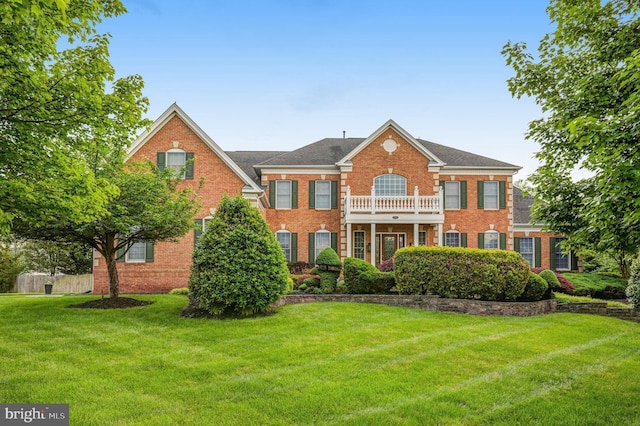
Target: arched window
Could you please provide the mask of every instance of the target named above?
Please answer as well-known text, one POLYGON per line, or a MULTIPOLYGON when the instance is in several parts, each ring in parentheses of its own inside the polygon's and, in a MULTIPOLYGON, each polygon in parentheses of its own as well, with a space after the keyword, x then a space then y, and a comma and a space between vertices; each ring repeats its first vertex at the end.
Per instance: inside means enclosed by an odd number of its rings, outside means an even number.
POLYGON ((461 236, 459 231, 452 230, 446 232, 445 235, 444 241, 444 245, 450 247, 461 247, 461 240, 460 236, 461 236))
POLYGON ((375 177, 374 181, 375 195, 378 196, 406 196, 406 178, 400 175, 394 174, 386 174, 375 177))
POLYGON ((177 148, 175 148, 168 151, 167 150, 166 167, 173 169, 175 176, 184 178, 186 161, 186 152, 177 148))
POLYGON ((281 230, 276 232, 276 238, 284 252, 285 258, 287 262, 291 262, 291 251, 292 245, 291 236, 291 232, 286 230, 281 230))
POLYGON ((484 249, 499 249, 500 245, 499 240, 500 242, 500 236, 499 232, 494 230, 489 230, 491 231, 486 231, 484 234, 484 249))

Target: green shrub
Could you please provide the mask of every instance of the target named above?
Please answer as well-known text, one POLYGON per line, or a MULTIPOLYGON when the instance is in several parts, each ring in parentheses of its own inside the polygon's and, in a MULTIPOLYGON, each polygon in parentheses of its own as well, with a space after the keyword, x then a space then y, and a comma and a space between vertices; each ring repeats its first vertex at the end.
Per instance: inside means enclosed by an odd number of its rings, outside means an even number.
POLYGON ((314 291, 315 288, 319 288, 320 286, 320 278, 318 277, 309 277, 308 279, 307 277, 299 287, 299 289, 308 292, 314 291))
POLYGON ((339 266, 341 266, 341 262, 339 257, 337 253, 331 247, 327 247, 321 251, 318 255, 316 259, 316 265, 339 266))
POLYGON ((524 291, 528 279, 529 265, 518 253, 501 250, 487 250, 460 248, 414 246, 398 250, 394 257, 394 269, 398 291, 402 294, 433 294, 449 298, 493 300, 516 300, 524 291))
POLYGON ((527 283, 524 291, 518 300, 525 301, 536 301, 540 300, 544 297, 547 292, 548 288, 548 284, 543 278, 536 274, 530 271, 527 283))
POLYGON ((338 282, 336 286, 336 293, 340 294, 344 294, 348 292, 348 290, 344 280, 342 280, 338 282))
POLYGON ((547 269, 540 272, 539 275, 542 278, 546 281, 551 291, 559 291, 561 288, 560 282, 557 277, 556 274, 552 271, 547 269))
POLYGON ((202 235, 193 253, 193 262, 189 284, 190 293, 193 303, 215 315, 228 315, 245 316, 267 311, 270 305, 287 292, 288 286, 288 271, 282 249, 257 209, 250 206, 248 201, 240 196, 231 199, 225 195, 222 199, 214 216, 208 223, 207 230, 202 235))
POLYGON ((25 264, 21 254, 14 252, 10 247, 0 244, 0 293, 5 293, 10 291, 13 289, 16 277, 25 270, 25 264))
POLYGON ((395 277, 393 272, 379 272, 376 267, 363 260, 355 258, 346 258, 344 262, 344 281, 348 293, 353 294, 377 294, 388 293, 391 288, 395 285, 395 277))
POLYGON ((189 293, 189 289, 188 287, 184 287, 182 288, 175 288, 170 291, 169 294, 174 295, 188 295, 189 293))
POLYGON ((632 263, 630 277, 628 286, 626 290, 626 295, 628 299, 632 306, 636 308, 640 308, 640 257, 632 263))

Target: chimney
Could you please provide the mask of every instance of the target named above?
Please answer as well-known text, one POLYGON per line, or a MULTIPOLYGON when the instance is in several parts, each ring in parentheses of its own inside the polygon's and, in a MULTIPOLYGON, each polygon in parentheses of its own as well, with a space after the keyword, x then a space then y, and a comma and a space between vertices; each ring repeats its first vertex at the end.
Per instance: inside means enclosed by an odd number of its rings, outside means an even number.
POLYGON ((346 139, 346 132, 347 131, 343 130, 343 139, 346 139))

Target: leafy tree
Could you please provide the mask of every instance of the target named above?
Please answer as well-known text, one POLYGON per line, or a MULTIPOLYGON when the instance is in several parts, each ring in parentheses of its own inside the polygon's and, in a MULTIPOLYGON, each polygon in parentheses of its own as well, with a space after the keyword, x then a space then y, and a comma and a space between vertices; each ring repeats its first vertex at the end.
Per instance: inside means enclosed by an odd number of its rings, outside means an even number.
POLYGON ((92 248, 87 245, 76 242, 43 241, 33 240, 25 243, 21 248, 25 258, 26 266, 27 270, 38 272, 48 272, 53 278, 57 273, 80 274, 84 274, 91 273, 92 267, 92 248))
POLYGON ((145 122, 141 119, 149 103, 141 94, 143 83, 139 76, 129 76, 117 79, 108 58, 108 36, 97 32, 95 26, 105 18, 118 16, 126 11, 119 0, 97 0, 89 2, 65 0, 0 1, 0 165, 0 232, 7 233, 13 219, 18 216, 35 224, 54 220, 71 218, 77 222, 88 221, 97 215, 105 215, 107 202, 118 189, 96 173, 94 158, 110 153, 122 157, 128 144, 145 122))
MULTIPOLYGON (((615 252, 621 260, 636 253, 640 244, 640 173, 637 165, 640 160, 640 145, 638 139, 640 128, 640 3, 630 0, 586 0, 582 1, 552 0, 546 11, 556 29, 542 39, 535 55, 530 53, 525 43, 506 43, 502 53, 516 74, 507 82, 514 97, 530 96, 541 106, 544 116, 530 123, 527 137, 541 144, 537 157, 542 163, 530 180, 535 185, 533 214, 546 223, 548 230, 566 233, 571 244, 591 246, 597 250, 615 252), (571 173, 581 167, 593 177, 581 182, 571 183, 571 173)), ((628 262, 622 261, 622 272, 628 275, 628 262)))
POLYGON ((208 222, 206 231, 202 235, 193 253, 193 262, 189 284, 190 294, 193 302, 199 307, 215 315, 238 315, 245 316, 266 311, 271 303, 276 301, 288 291, 288 271, 284 254, 274 235, 256 208, 250 206, 248 201, 240 196, 231 199, 225 195, 221 201, 213 218, 208 222))
POLYGON ((175 178, 175 173, 169 168, 161 171, 149 161, 139 162, 132 161, 116 172, 109 182, 119 190, 108 202, 109 215, 96 218, 88 222, 76 222, 70 219, 65 221, 61 220, 38 227, 20 221, 16 221, 16 232, 24 237, 66 242, 72 241, 88 245, 100 253, 104 258, 108 269, 110 297, 117 298, 119 294, 119 282, 117 270, 118 252, 125 253, 137 242, 175 241, 193 228, 193 217, 200 208, 193 189, 189 187, 179 187, 181 180, 175 178))
POLYGON ((25 267, 23 256, 20 252, 13 249, 11 243, 3 239, 0 242, 0 293, 10 292, 14 285, 15 279, 18 275, 24 271, 25 267))

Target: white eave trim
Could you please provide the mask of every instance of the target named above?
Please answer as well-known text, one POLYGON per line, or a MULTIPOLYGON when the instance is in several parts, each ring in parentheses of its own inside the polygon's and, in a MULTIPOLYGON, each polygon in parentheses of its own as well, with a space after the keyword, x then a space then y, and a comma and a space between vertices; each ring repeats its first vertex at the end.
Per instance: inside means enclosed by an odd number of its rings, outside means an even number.
POLYGON ((399 134, 421 153, 430 160, 429 165, 432 166, 438 165, 443 166, 446 164, 421 144, 410 134, 391 119, 389 120, 340 160, 335 164, 339 167, 350 165, 352 158, 356 155, 377 138, 390 128, 399 134))
POLYGON ((440 169, 439 173, 445 175, 512 175, 519 171, 522 167, 517 166, 511 167, 484 167, 464 166, 448 167, 446 166, 440 169))
POLYGON ((131 146, 127 154, 126 159, 130 158, 172 118, 177 115, 227 166, 229 166, 236 175, 241 178, 244 183, 258 193, 263 191, 205 132, 174 102, 150 127, 149 130, 142 133, 134 142, 131 146))
POLYGON ((324 174, 339 175, 341 171, 337 169, 335 165, 286 165, 288 166, 280 165, 255 165, 254 168, 261 170, 261 175, 268 174, 266 175, 277 174, 324 174))

